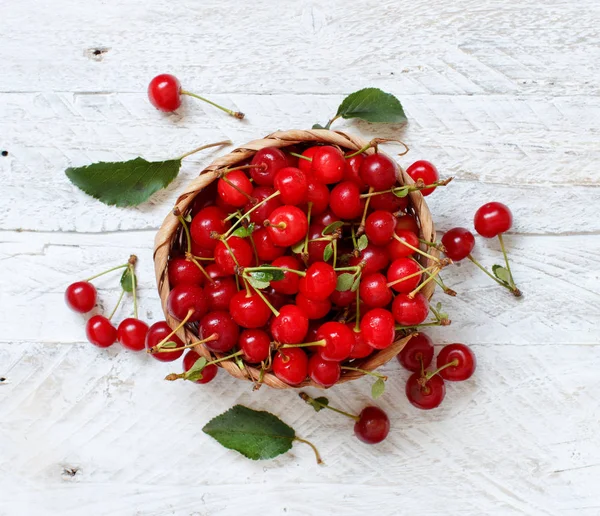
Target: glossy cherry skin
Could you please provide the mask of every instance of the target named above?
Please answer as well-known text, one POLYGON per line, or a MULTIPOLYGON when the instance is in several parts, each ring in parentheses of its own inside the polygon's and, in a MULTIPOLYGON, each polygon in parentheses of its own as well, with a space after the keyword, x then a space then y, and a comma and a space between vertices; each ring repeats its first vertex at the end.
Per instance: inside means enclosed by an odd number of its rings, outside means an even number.
POLYGON ((109 319, 101 315, 95 315, 88 320, 86 324, 86 334, 88 341, 98 347, 105 348, 111 346, 117 340, 117 329, 112 324, 109 319))
POLYGON ((267 305, 257 293, 252 291, 249 296, 245 289, 238 292, 230 299, 229 310, 236 323, 245 328, 259 328, 265 325, 271 316, 271 311, 267 305))
POLYGON ((369 207, 373 210, 380 210, 392 212, 405 211, 407 210, 409 197, 398 197, 391 192, 386 192, 371 197, 369 207))
POLYGON ((393 237, 396 226, 396 218, 391 212, 380 210, 378 210, 371 213, 367 218, 365 222, 365 234, 367 235, 369 242, 377 246, 381 246, 389 244, 393 237))
POLYGON ((264 202, 263 201, 275 193, 275 189, 270 186, 256 186, 252 192, 252 197, 254 202, 248 202, 244 207, 244 212, 247 212, 258 204, 262 202, 255 210, 250 213, 249 217, 250 221, 259 226, 263 225, 264 220, 268 218, 275 208, 277 208, 282 205, 280 196, 276 196, 264 202))
POLYGON ((170 288, 182 284, 188 284, 202 286, 206 280, 205 276, 197 265, 192 261, 182 257, 169 258, 168 267, 168 276, 170 288))
POLYGON ((337 283, 337 275, 332 266, 324 262, 315 262, 306 271, 305 276, 301 278, 299 285, 299 291, 309 299, 317 301, 325 300, 335 291, 337 283))
POLYGON ((271 305, 277 310, 286 305, 293 303, 293 297, 276 291, 272 288, 267 289, 264 293, 271 305))
POLYGON ((208 301, 201 287, 193 285, 182 284, 173 288, 169 294, 167 300, 167 308, 170 315, 179 321, 183 321, 191 310, 193 312, 186 322, 193 322, 198 321, 208 312, 208 301))
POLYGON ((285 252, 285 248, 278 246, 276 246, 269 235, 268 228, 260 227, 252 233, 252 237, 259 260, 270 262, 282 256, 285 252))
POLYGON ((240 335, 238 343, 239 348, 243 351, 243 357, 246 362, 253 364, 259 363, 266 360, 270 353, 270 339, 268 335, 265 331, 258 329, 245 329, 240 335))
MULTIPOLYGON (((308 178, 307 183, 307 202, 312 203, 311 216, 321 214, 325 212, 329 206, 330 194, 329 190, 326 185, 313 178, 308 178)), ((303 211, 307 212, 308 210, 307 203, 300 206, 303 211)))
POLYGON ((373 273, 363 277, 361 281, 359 289, 360 297, 370 308, 382 308, 388 305, 392 300, 392 291, 387 285, 387 277, 380 273, 373 273))
POLYGON ((320 146, 314 146, 306 149, 302 154, 305 158, 309 158, 309 160, 305 159, 298 159, 298 166, 308 177, 313 173, 311 172, 312 166, 312 160, 314 153, 318 150, 320 146))
POLYGON ((346 181, 351 181, 355 183, 359 188, 361 192, 362 192, 368 189, 368 187, 360 177, 360 168, 365 158, 365 154, 360 154, 350 158, 346 158, 346 166, 344 171, 344 175, 343 179, 346 181))
POLYGON ((181 96, 180 92, 181 88, 179 80, 174 76, 170 74, 162 74, 153 78, 149 84, 148 91, 148 96, 151 103, 156 109, 165 112, 171 112, 179 108, 181 104, 181 96))
POLYGON ((211 283, 207 283, 204 288, 204 292, 207 299, 209 310, 225 310, 229 309, 230 299, 238 292, 234 277, 228 276, 213 280, 211 283))
MULTIPOLYGON (((308 246, 309 264, 324 261, 324 251, 329 242, 324 240, 311 241, 323 237, 322 232, 325 227, 324 225, 316 223, 311 223, 308 230, 308 235, 309 241, 308 246)), ((331 258, 327 261, 332 261, 332 256, 331 258)))
POLYGON ((365 261, 365 265, 362 270, 362 274, 364 275, 380 271, 388 266, 389 262, 389 256, 387 251, 385 248, 376 246, 370 243, 364 250, 360 252, 359 257, 352 256, 349 261, 349 266, 356 266, 365 261))
POLYGON ((270 237, 275 244, 282 247, 289 247, 303 239, 308 229, 308 223, 306 215, 297 206, 284 205, 274 210, 268 218, 269 224, 267 227, 270 237))
POLYGON ((344 181, 337 184, 330 193, 330 207, 334 214, 341 219, 346 220, 352 220, 362 215, 364 208, 364 202, 360 197, 361 193, 360 189, 356 183, 349 181, 344 181))
POLYGON ((396 183, 397 166, 395 162, 386 156, 380 153, 376 153, 367 156, 364 160, 360 167, 359 173, 363 182, 376 191, 386 190, 392 188, 396 183))
MULTIPOLYGON (((439 175, 435 166, 427 160, 420 160, 415 162, 407 168, 406 172, 416 183, 420 179, 427 185, 433 184, 439 180, 439 175)), ((429 196, 435 189, 435 187, 421 190, 422 196, 429 196)))
POLYGON ((216 206, 210 206, 201 210, 192 220, 190 227, 190 231, 192 238, 198 246, 207 249, 214 249, 219 241, 216 239, 212 238, 213 233, 219 235, 224 234, 231 225, 229 221, 225 221, 227 214, 224 210, 216 206))
POLYGON ((370 355, 374 350, 374 349, 366 343, 364 339, 360 330, 356 331, 356 327, 354 322, 350 322, 352 323, 347 323, 348 328, 350 328, 354 336, 354 343, 349 358, 354 359, 364 358, 370 355))
POLYGON ((119 325, 117 331, 117 339, 124 348, 134 351, 142 351, 145 347, 145 341, 149 328, 149 326, 144 322, 135 318, 125 318, 119 325))
POLYGON ((397 218, 396 226, 396 230, 404 229, 412 232, 419 235, 419 226, 417 222, 415 217, 411 215, 404 215, 397 218))
POLYGON ((429 304, 424 295, 419 292, 412 299, 406 294, 401 294, 397 295, 392 304, 392 312, 396 321, 399 325, 411 327, 423 323, 427 318, 429 310, 429 304))
POLYGON ((329 388, 337 383, 341 376, 341 367, 339 362, 326 360, 321 356, 317 354, 311 356, 308 362, 308 374, 312 381, 325 388, 329 388))
MULTIPOLYGON (((352 292, 351 290, 342 291, 334 290, 330 296, 330 299, 333 304, 338 307, 346 307, 352 305, 356 300, 356 292, 352 292)), ((341 275, 342 271, 338 274, 341 275)))
POLYGON ((443 378, 437 374, 433 376, 427 381, 422 377, 420 372, 415 372, 409 378, 406 385, 406 395, 411 404, 420 409, 429 410, 438 407, 445 397, 445 386, 443 378))
POLYGON ((413 336, 402 349, 397 356, 399 363, 406 369, 413 372, 420 372, 421 368, 425 369, 431 364, 434 353, 434 348, 430 338, 424 334, 420 333, 413 336))
POLYGON ((273 372, 277 378, 286 383, 293 386, 301 384, 306 378, 308 374, 308 358, 305 352, 300 348, 286 348, 277 352, 273 360, 273 372))
POLYGON ((215 263, 227 274, 234 274, 237 266, 244 267, 248 267, 252 264, 253 258, 253 251, 251 245, 246 239, 233 236, 227 239, 227 245, 220 240, 215 247, 215 263))
POLYGON ((311 218, 311 223, 319 224, 325 227, 335 222, 341 220, 335 215, 334 215, 332 211, 328 210, 316 216, 311 218))
POLYGON ((468 346, 459 343, 455 343, 444 346, 437 356, 437 365, 438 369, 447 364, 457 360, 457 365, 450 366, 443 369, 438 373, 444 380, 457 381, 464 381, 471 377, 476 368, 476 359, 474 354, 468 346))
POLYGON ((340 182, 343 177, 346 164, 344 156, 338 148, 330 146, 319 146, 313 155, 312 160, 311 173, 315 179, 325 184, 331 184, 340 182))
POLYGON ((214 334, 218 335, 218 339, 205 342, 204 346, 213 352, 224 353, 229 351, 237 344, 239 335, 239 328, 230 314, 225 311, 213 311, 205 315, 200 321, 198 327, 200 338, 205 339, 214 334))
POLYGON ((486 238, 492 238, 500 234, 507 232, 512 226, 513 219, 510 209, 504 204, 497 202, 490 202, 480 207, 475 214, 474 219, 475 230, 482 236, 486 238))
POLYGON ((308 319, 313 320, 320 319, 326 316, 331 309, 331 301, 327 298, 323 300, 312 300, 305 297, 302 293, 297 293, 295 300, 296 304, 304 313, 308 319))
POLYGON ((354 433, 358 439, 367 444, 376 444, 384 440, 389 433, 390 427, 390 422, 386 413, 378 407, 372 406, 368 406, 363 409, 359 415, 359 419, 354 426, 354 433))
POLYGON ((397 238, 393 238, 391 242, 387 246, 387 250, 391 260, 393 260, 404 257, 412 256, 415 252, 412 248, 419 248, 420 243, 416 234, 408 230, 396 228, 395 233, 397 238))
MULTIPOLYGON (((293 295, 297 294, 299 290, 300 277, 297 273, 283 271, 284 278, 280 280, 270 282, 272 288, 279 293, 287 295, 293 295)), ((298 270, 302 271, 304 268, 303 264, 296 258, 292 256, 283 256, 272 261, 272 266, 285 269, 298 270)))
POLYGON ((295 206, 307 202, 308 186, 308 181, 306 176, 300 169, 293 167, 285 167, 277 172, 274 179, 274 188, 279 191, 282 203, 295 206))
MULTIPOLYGON (((156 346, 173 331, 165 321, 160 321, 151 325, 146 336, 145 346, 147 351, 148 350, 156 346)), ((183 349, 178 349, 174 351, 161 352, 153 353, 152 356, 156 359, 163 362, 168 362, 176 360, 183 354, 183 349)), ((173 335, 169 338, 169 342, 173 342, 177 348, 185 346, 177 335, 173 335)))
POLYGON ((417 287, 420 281, 422 275, 420 266, 414 261, 408 258, 399 258, 391 263, 387 272, 387 279, 390 284, 414 274, 419 274, 415 276, 391 285, 391 287, 394 291, 402 293, 409 293, 417 287))
POLYGON ((351 329, 343 323, 333 321, 329 321, 320 326, 315 337, 317 341, 325 341, 325 345, 318 348, 318 354, 325 360, 335 361, 339 362, 348 358, 354 345, 354 336, 351 329))
POLYGON ((262 167, 250 168, 250 175, 256 184, 262 186, 272 186, 277 172, 283 168, 288 166, 288 161, 286 156, 280 149, 273 147, 267 147, 256 152, 251 162, 252 165, 262 165, 262 167))
POLYGON ((469 256, 473 249, 475 244, 475 239, 473 234, 468 229, 460 227, 456 227, 446 232, 441 239, 442 244, 445 249, 445 254, 453 261, 459 261, 469 256))
POLYGON ((375 308, 365 313, 360 322, 360 328, 364 341, 374 349, 384 349, 388 347, 394 342, 395 332, 395 327, 394 318, 390 312, 381 308, 375 308))
POLYGON ((244 206, 248 201, 249 196, 251 196, 254 186, 245 173, 241 170, 234 170, 226 174, 225 178, 219 178, 217 189, 219 195, 223 201, 233 207, 240 208, 244 206))
POLYGON ((95 306, 97 298, 97 290, 89 281, 79 281, 68 286, 65 292, 65 300, 69 308, 74 311, 80 313, 86 313, 92 310, 95 306))
POLYGON ((279 311, 279 315, 272 319, 270 325, 271 333, 275 341, 286 344, 298 344, 303 342, 308 330, 308 319, 299 307, 290 304, 282 307, 279 311))
MULTIPOLYGON (((216 376, 218 372, 218 366, 215 364, 208 364, 203 368, 202 373, 202 378, 194 382, 200 384, 204 384, 208 383, 213 380, 216 376)), ((183 368, 185 372, 189 371, 200 357, 198 353, 191 349, 185 354, 183 361, 183 368)))

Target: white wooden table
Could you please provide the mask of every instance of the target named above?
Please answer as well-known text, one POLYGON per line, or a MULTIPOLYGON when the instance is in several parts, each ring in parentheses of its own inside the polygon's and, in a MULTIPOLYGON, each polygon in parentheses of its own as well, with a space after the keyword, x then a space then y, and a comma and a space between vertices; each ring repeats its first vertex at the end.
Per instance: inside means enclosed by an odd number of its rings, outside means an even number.
MULTIPOLYGON (((0 388, 0 515, 217 515, 250 514, 327 515, 331 514, 600 515, 599 367, 600 153, 600 5, 595 0, 534 2, 360 1, 134 1, 5 1, 0 4, 0 149, 0 200, 0 374, 10 381, 0 388), (333 413, 315 413, 292 392, 253 391, 223 374, 208 386, 163 382, 164 375, 178 367, 118 349, 98 350, 85 341, 83 319, 65 308, 62 295, 68 283, 138 254, 143 316, 151 322, 162 318, 153 277, 151 251, 154 234, 183 185, 223 150, 208 151, 187 161, 174 185, 137 209, 105 207, 72 187, 63 169, 97 160, 174 157, 201 144, 226 139, 240 144, 278 129, 307 128, 330 117, 345 94, 366 86, 377 86, 400 97, 411 122, 405 129, 339 121, 336 127, 366 136, 401 137, 412 148, 401 164, 428 158, 456 182, 428 199, 440 230, 472 223, 472 214, 484 202, 499 199, 512 207, 516 225, 506 238, 523 299, 518 302, 467 263, 445 277, 460 294, 454 300, 438 292, 454 323, 430 334, 438 345, 459 341, 472 345, 480 362, 473 381, 448 386, 446 402, 436 411, 421 412, 409 405, 403 391, 407 374, 395 361, 385 366, 389 387, 378 403, 391 415, 393 432, 380 447, 363 446, 352 435, 352 424, 333 413), (301 445, 273 461, 253 462, 223 448, 200 431, 205 422, 236 403, 273 411, 319 447, 327 465, 318 467, 309 448, 301 445), (163 116, 149 105, 145 91, 150 78, 161 71, 175 73, 187 88, 247 113, 243 123, 191 99, 178 114, 163 116)), ((355 412, 370 401, 368 379, 328 391, 331 403, 355 412)), ((476 253, 487 266, 500 260, 498 243, 478 240, 476 253)), ((112 305, 119 291, 108 277, 98 283, 103 304, 112 305)))

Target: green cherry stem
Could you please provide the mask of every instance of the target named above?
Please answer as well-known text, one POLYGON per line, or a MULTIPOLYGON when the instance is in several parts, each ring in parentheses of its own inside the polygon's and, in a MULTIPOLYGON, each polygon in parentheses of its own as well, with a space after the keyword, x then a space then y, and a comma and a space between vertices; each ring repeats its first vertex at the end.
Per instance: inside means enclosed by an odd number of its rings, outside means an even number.
POLYGON ((290 155, 298 158, 303 159, 307 161, 312 162, 312 158, 303 155, 298 153, 293 152, 289 152, 290 155))
POLYGON ((428 372, 425 376, 426 381, 427 381, 437 374, 438 374, 443 370, 449 367, 454 367, 458 366, 459 362, 458 359, 451 360, 453 361, 447 363, 440 367, 436 370, 431 372, 428 372))
POLYGON ((429 267, 426 269, 422 269, 416 272, 393 281, 386 284, 387 287, 392 287, 397 284, 412 278, 418 276, 422 275, 423 272, 427 272, 432 271, 439 267, 436 265, 429 267))
POLYGON ((168 342, 171 337, 177 333, 187 322, 194 312, 194 310, 190 309, 187 314, 185 318, 180 322, 178 326, 174 329, 164 338, 157 344, 154 347, 147 350, 148 353, 153 353, 159 351, 164 345, 164 344, 168 342))
POLYGON ((262 205, 268 201, 274 198, 280 194, 279 190, 278 190, 263 200, 256 204, 239 218, 231 227, 227 232, 223 234, 220 238, 224 239, 228 238, 231 234, 244 219, 248 218, 251 213, 257 209, 262 205))
POLYGON ((265 303, 276 317, 280 315, 279 311, 270 303, 266 297, 260 290, 255 288, 254 290, 265 303))
POLYGON ((312 449, 315 455, 317 464, 323 464, 323 461, 318 450, 314 444, 307 440, 294 436, 293 440, 309 445, 312 449))
MULTIPOLYGON (((453 297, 457 295, 456 291, 446 286, 442 279, 441 274, 434 275, 434 281, 443 289, 444 293, 453 297)), ((420 267, 422 271, 429 276, 433 275, 429 270, 429 268, 425 268, 420 262, 413 257, 410 258, 420 267)))
POLYGON ((435 267, 433 271, 429 277, 423 281, 412 291, 408 294, 409 299, 413 299, 418 292, 422 289, 429 283, 434 280, 437 275, 440 271, 440 267, 435 267))
MULTIPOLYGON (((307 231, 305 236, 304 243, 302 248, 301 255, 305 264, 308 260, 308 256, 309 232, 307 231)), ((307 207, 307 221, 308 227, 310 227, 311 219, 311 215, 313 204, 312 202, 308 202, 307 207)))
POLYGON ((395 326, 395 330, 399 331, 404 330, 408 330, 417 328, 426 327, 445 326, 450 324, 450 323, 449 319, 445 324, 443 319, 439 321, 431 322, 427 323, 423 323, 411 326, 405 326, 397 325, 395 326))
POLYGON ((360 330, 360 293, 358 288, 356 291, 356 315, 355 332, 359 332, 360 330))
MULTIPOLYGON (((356 236, 360 236, 364 233, 365 229, 366 219, 369 206, 370 202, 370 197, 367 197, 365 204, 361 221, 356 232, 356 236)), ((369 193, 369 194, 373 192, 374 188, 370 186, 369 193)))
POLYGON ((244 273, 250 271, 248 272, 263 271, 267 271, 271 270, 272 271, 291 272, 296 274, 302 277, 306 277, 306 272, 282 267, 270 266, 258 266, 256 267, 247 267, 242 269, 244 273))
POLYGON ((219 146, 227 145, 231 145, 232 144, 232 140, 224 140, 226 141, 222 141, 214 143, 204 145, 190 151, 180 156, 178 159, 181 160, 191 155, 206 149, 209 148, 219 146))
POLYGON ((336 408, 332 407, 327 404, 322 403, 319 401, 311 397, 304 392, 300 392, 299 397, 309 404, 313 405, 317 405, 322 408, 326 408, 355 420, 355 421, 359 421, 359 416, 354 415, 336 408))
POLYGON ((129 263, 128 261, 127 263, 114 267, 102 272, 83 280, 88 282, 90 281, 113 271, 128 267, 129 263))
POLYGON ((130 265, 130 268, 132 276, 132 286, 133 306, 134 318, 138 320, 138 314, 137 291, 137 279, 135 273, 135 269, 134 265, 130 265))
POLYGON ((516 287, 510 266, 507 253, 505 247, 502 233, 497 234, 500 244, 501 248, 504 258, 507 270, 508 270, 510 279, 511 286, 515 288, 516 290, 516 287))
POLYGON ((108 318, 109 322, 115 314, 124 296, 126 290, 122 289, 120 295, 116 304, 109 316, 108 318))
POLYGON ((360 372, 364 374, 369 375, 375 377, 384 381, 387 381, 388 377, 379 373, 373 372, 374 371, 369 371, 354 367, 348 366, 341 366, 341 370, 346 370, 360 372))
POLYGON ((226 108, 206 98, 194 93, 192 93, 186 90, 181 89, 179 94, 187 95, 196 98, 205 102, 211 105, 240 120, 244 118, 244 113, 234 111, 226 108))
POLYGON ((173 347, 156 349, 155 350, 156 346, 148 350, 151 354, 158 353, 164 353, 183 350, 187 349, 192 348, 200 344, 217 340, 220 336, 216 333, 213 333, 208 337, 204 339, 190 343, 186 345, 178 347, 173 347))
POLYGON ((494 281, 504 288, 510 291, 516 297, 520 297, 521 293, 519 289, 511 286, 503 282, 497 278, 491 273, 483 266, 470 254, 466 257, 494 281))
POLYGON ((337 115, 328 121, 328 122, 325 127, 326 130, 329 130, 331 126, 332 123, 336 120, 341 117, 341 115, 337 115))
POLYGON ((284 344, 278 347, 281 348, 300 348, 305 347, 318 346, 322 347, 326 346, 327 342, 325 339, 320 339, 322 340, 310 342, 297 344, 284 344))
POLYGON ((413 251, 439 264, 440 260, 432 255, 427 253, 416 247, 408 243, 405 240, 401 239, 394 231, 393 238, 395 239, 413 251))
POLYGON ((186 251, 185 255, 187 259, 193 262, 200 270, 210 283, 213 283, 213 279, 209 275, 204 268, 199 262, 196 257, 193 256, 191 248, 192 240, 190 231, 187 222, 183 216, 178 208, 173 209, 173 214, 177 217, 179 221, 182 226, 186 236, 186 251))

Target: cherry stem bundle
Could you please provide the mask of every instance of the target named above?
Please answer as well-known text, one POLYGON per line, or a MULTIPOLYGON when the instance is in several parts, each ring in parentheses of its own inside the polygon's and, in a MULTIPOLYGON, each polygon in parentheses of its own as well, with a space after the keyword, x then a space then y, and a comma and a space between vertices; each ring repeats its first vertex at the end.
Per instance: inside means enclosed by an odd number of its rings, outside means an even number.
POLYGON ((240 120, 244 118, 244 113, 234 111, 230 109, 224 107, 206 98, 194 93, 192 93, 186 90, 181 89, 179 94, 187 95, 196 98, 205 102, 215 107, 240 120))

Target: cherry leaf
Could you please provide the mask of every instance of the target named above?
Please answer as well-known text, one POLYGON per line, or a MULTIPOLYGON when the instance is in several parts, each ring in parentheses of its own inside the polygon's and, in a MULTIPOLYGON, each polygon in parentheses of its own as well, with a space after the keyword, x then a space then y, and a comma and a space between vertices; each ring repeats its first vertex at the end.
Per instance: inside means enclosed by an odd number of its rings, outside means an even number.
POLYGON ((372 386, 371 393, 373 399, 377 399, 378 398, 385 392, 385 388, 386 388, 385 382, 382 378, 378 378, 373 384, 372 386))
POLYGON ((326 262, 330 260, 333 254, 333 247, 332 242, 329 242, 324 249, 323 254, 323 261, 326 262))
POLYGON ((358 289, 360 285, 361 276, 360 274, 356 276, 352 284, 351 289, 352 292, 356 292, 358 289))
POLYGON ((248 237, 254 232, 255 228, 255 225, 256 224, 252 223, 245 227, 242 226, 238 228, 231 234, 234 236, 242 238, 248 237))
POLYGON ((495 276, 501 281, 508 285, 510 285, 510 274, 508 270, 504 267, 500 265, 493 265, 492 270, 495 276))
POLYGON ((329 400, 325 397, 319 397, 314 399, 310 398, 308 401, 308 405, 309 404, 313 407, 316 412, 318 412, 323 409, 329 404, 329 400))
POLYGON ((166 349, 177 348, 178 346, 178 344, 176 342, 172 341, 168 341, 160 346, 161 349, 166 349))
POLYGON ((120 207, 136 206, 144 202, 157 191, 166 187, 173 181, 179 172, 181 164, 181 159, 151 162, 139 157, 132 160, 120 162, 100 162, 81 167, 71 167, 66 169, 65 173, 72 183, 89 195, 108 205, 114 205, 120 207))
POLYGON ((189 370, 185 373, 185 379, 190 381, 195 382, 203 378, 202 372, 207 363, 206 357, 199 357, 189 370))
POLYGON ((127 267, 121 277, 120 283, 123 290, 130 293, 133 292, 135 285, 137 285, 137 278, 131 267, 127 267))
POLYGON ((298 254, 302 252, 304 247, 304 240, 301 240, 301 241, 295 244, 291 247, 292 252, 296 254, 298 254))
MULTIPOLYGON (((269 264, 265 264, 258 267, 270 268, 268 269, 270 270, 265 271, 270 277, 271 278, 267 281, 279 281, 284 279, 285 277, 285 271, 280 269, 274 269, 272 268, 273 266, 269 264)), ((262 274, 262 271, 258 271, 261 272, 262 274)))
POLYGON ((247 279, 250 285, 256 289, 260 289, 261 290, 269 287, 272 277, 269 273, 265 272, 257 271, 252 271, 247 279))
POLYGON ((293 442, 296 438, 295 430, 286 424, 273 414, 265 411, 256 411, 241 405, 236 405, 229 410, 213 419, 203 427, 203 432, 211 436, 226 448, 234 450, 253 460, 271 459, 291 449, 293 442))
POLYGON ((361 251, 365 249, 368 245, 368 237, 364 234, 362 235, 361 235, 357 242, 357 247, 358 251, 361 251))
POLYGON ((337 111, 336 117, 341 117, 345 119, 358 118, 371 122, 396 123, 403 123, 407 120, 402 106, 400 102, 396 97, 377 88, 366 88, 351 94, 343 100, 337 111))
POLYGON ((392 189, 392 193, 397 197, 399 198, 403 198, 407 196, 409 192, 409 188, 407 187, 402 187, 398 188, 392 189))
POLYGON ((322 231, 322 235, 328 235, 333 233, 338 229, 342 227, 343 227, 344 223, 341 221, 335 221, 325 227, 322 231))
POLYGON ((349 273, 344 273, 339 275, 337 279, 336 290, 339 291, 346 291, 351 289, 354 283, 355 279, 354 275, 349 273))

